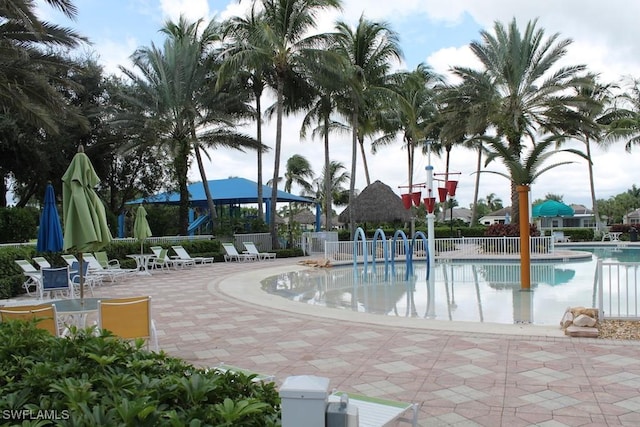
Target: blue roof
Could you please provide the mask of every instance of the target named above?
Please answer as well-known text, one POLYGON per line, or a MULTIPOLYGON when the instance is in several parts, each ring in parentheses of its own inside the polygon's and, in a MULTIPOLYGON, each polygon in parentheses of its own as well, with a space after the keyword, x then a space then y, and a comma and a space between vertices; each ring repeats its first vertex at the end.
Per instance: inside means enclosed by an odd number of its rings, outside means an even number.
MULTIPOLYGON (((234 204, 244 204, 257 203, 257 183, 247 179, 241 178, 227 178, 229 179, 211 180, 207 181, 214 203, 223 205, 234 204)), ((138 204, 142 203, 159 204, 179 204, 179 192, 164 192, 156 195, 127 202, 127 204, 138 204)), ((199 206, 206 207, 207 202, 202 181, 188 185, 187 189, 190 195, 190 204, 193 206, 199 206)), ((278 190, 277 197, 277 202, 286 202, 315 203, 315 201, 278 190)), ((272 188, 263 184, 263 199, 267 200, 271 198, 272 188)))

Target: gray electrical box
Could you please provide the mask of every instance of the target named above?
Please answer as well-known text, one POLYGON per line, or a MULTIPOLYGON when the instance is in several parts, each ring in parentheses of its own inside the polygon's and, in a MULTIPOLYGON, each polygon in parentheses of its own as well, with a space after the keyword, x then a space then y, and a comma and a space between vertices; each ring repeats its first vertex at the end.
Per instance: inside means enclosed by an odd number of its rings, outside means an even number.
POLYGON ((327 405, 326 418, 326 427, 359 427, 359 419, 357 406, 349 404, 347 395, 345 393, 341 398, 341 402, 332 402, 327 405))
POLYGON ((328 398, 329 378, 307 375, 293 376, 287 377, 280 388, 279 394, 281 398, 282 427, 325 427, 325 413, 327 406, 328 398))

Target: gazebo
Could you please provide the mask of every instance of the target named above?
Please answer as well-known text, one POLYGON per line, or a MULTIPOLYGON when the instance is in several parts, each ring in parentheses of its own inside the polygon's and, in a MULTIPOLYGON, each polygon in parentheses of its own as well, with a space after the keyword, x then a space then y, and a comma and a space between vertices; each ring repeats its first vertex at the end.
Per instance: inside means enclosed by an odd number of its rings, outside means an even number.
MULTIPOLYGON (((208 186, 215 206, 229 205, 234 206, 245 204, 256 204, 258 200, 258 186, 256 182, 243 178, 236 177, 232 178, 206 181, 208 186)), ((126 205, 149 204, 159 204, 178 205, 180 201, 179 192, 164 192, 145 198, 141 198, 127 202, 126 205)), ((195 208, 207 209, 207 201, 202 181, 190 184, 187 188, 189 195, 190 207, 195 208)), ((292 202, 316 205, 316 210, 320 209, 319 205, 313 200, 279 190, 277 190, 277 202, 292 202)), ((263 184, 263 200, 265 204, 266 222, 271 222, 269 218, 272 190, 269 186, 263 184)), ((190 226, 190 230, 194 229, 197 221, 205 221, 207 214, 194 220, 190 226)), ((125 227, 119 227, 122 231, 125 227)), ((122 222, 124 217, 121 214, 122 222)))

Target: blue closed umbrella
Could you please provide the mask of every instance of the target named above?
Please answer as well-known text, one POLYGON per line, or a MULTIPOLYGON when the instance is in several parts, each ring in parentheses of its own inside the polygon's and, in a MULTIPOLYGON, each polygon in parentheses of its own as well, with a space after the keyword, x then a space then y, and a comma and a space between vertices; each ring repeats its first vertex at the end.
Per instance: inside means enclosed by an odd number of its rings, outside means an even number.
POLYGON ((37 252, 58 252, 62 251, 63 243, 63 234, 58 213, 56 206, 54 191, 53 186, 49 183, 46 188, 43 209, 40 218, 37 243, 37 252))

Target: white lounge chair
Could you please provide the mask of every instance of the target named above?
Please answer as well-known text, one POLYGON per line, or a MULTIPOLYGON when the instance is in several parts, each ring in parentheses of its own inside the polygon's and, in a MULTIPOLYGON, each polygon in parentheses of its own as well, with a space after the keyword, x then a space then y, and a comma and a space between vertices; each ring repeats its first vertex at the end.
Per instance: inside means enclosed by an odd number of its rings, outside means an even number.
POLYGON ((224 243, 223 241, 222 245, 225 250, 226 254, 224 256, 225 261, 240 261, 257 260, 257 256, 252 254, 244 253, 242 254, 238 253, 235 247, 232 243, 224 243))
POLYGON ((126 277, 133 274, 138 271, 135 269, 108 268, 104 268, 102 265, 94 255, 90 253, 83 253, 83 261, 88 262, 89 274, 93 276, 103 277, 107 277, 112 282, 119 278, 126 277))
MULTIPOLYGON (((348 397, 349 404, 355 405, 358 409, 359 427, 381 427, 395 425, 395 422, 400 421, 408 423, 414 427, 418 426, 417 420, 418 416, 418 404, 371 397, 363 395, 350 393, 346 393, 348 397)), ((329 397, 329 402, 340 402, 340 397, 346 392, 333 392, 329 397)))
POLYGON ((246 249, 246 253, 251 254, 256 256, 259 260, 274 259, 276 258, 276 253, 263 252, 259 252, 259 251, 253 242, 243 242, 244 245, 246 249))
POLYGON ((24 283, 23 282, 23 287, 28 295, 30 295, 30 288, 35 286, 35 291, 38 292, 38 289, 41 283, 41 272, 36 269, 29 261, 25 260, 15 260, 15 263, 20 266, 26 279, 24 283))
POLYGON ((189 263, 200 264, 213 263, 214 260, 213 257, 191 257, 185 249, 179 245, 175 245, 177 246, 172 246, 172 248, 179 258, 179 259, 189 263))

